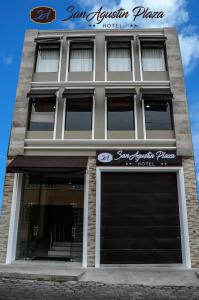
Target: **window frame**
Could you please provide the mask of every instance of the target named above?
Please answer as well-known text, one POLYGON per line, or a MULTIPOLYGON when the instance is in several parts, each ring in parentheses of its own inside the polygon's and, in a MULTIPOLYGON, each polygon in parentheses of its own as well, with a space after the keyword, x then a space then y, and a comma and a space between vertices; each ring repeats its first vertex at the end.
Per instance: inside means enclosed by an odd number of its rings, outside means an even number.
POLYGON ((94 71, 94 42, 93 40, 89 41, 77 41, 71 40, 69 44, 69 50, 68 61, 68 65, 67 72, 70 73, 74 73, 78 72, 82 73, 86 72, 93 73, 94 71), (71 53, 73 49, 91 49, 92 51, 92 70, 90 71, 70 71, 71 59, 71 53), (90 44, 93 46, 90 48, 74 48, 72 49, 71 45, 73 44, 90 44))
POLYGON ((86 100, 80 100, 77 98, 67 98, 66 97, 64 107, 65 105, 64 114, 64 128, 63 132, 79 132, 87 131, 92 132, 92 136, 93 138, 94 122, 94 98, 92 95, 91 97, 87 97, 89 98, 85 101, 90 101, 91 103, 91 116, 90 125, 91 125, 90 129, 67 129, 67 111, 68 113, 67 106, 67 102, 70 101, 82 102, 86 100))
MULTIPOLYGON (((60 41, 52 42, 54 41, 48 42, 46 41, 45 43, 45 41, 41 43, 37 43, 36 46, 35 50, 34 65, 34 73, 38 74, 43 73, 41 74, 50 73, 55 73, 59 74, 61 66, 61 50, 62 46, 60 41), (54 45, 58 45, 59 55, 58 64, 58 68, 57 72, 38 72, 36 71, 37 65, 38 56, 39 46, 46 46, 46 49, 48 48, 47 46, 52 45, 54 44, 54 45)), ((49 48, 50 50, 50 47, 49 48)))
MULTIPOLYGON (((111 99, 114 100, 114 97, 106 97, 106 108, 105 112, 106 116, 105 114, 106 125, 105 123, 106 129, 105 127, 106 133, 106 137, 108 131, 113 132, 121 131, 125 132, 123 131, 134 132, 134 130, 136 134, 136 122, 135 109, 136 109, 135 105, 135 101, 134 96, 129 96, 125 98, 128 99, 131 101, 132 109, 132 113, 133 121, 132 119, 133 128, 131 129, 109 129, 108 126, 108 112, 109 114, 108 108, 108 104, 110 103, 108 103, 111 99)), ((122 95, 121 98, 122 100, 122 95)))
POLYGON ((143 112, 144 116, 143 116, 145 124, 145 129, 146 133, 148 131, 174 131, 174 123, 173 110, 172 99, 166 99, 160 100, 161 102, 165 102, 169 103, 170 111, 170 115, 171 129, 157 129, 159 128, 153 129, 147 129, 146 116, 146 112, 145 105, 146 107, 146 102, 157 102, 158 105, 159 101, 158 100, 153 100, 153 98, 152 96, 150 101, 150 99, 144 100, 143 98, 142 102, 143 100, 143 112))
POLYGON ((106 70, 107 74, 109 72, 133 72, 132 62, 133 60, 132 58, 133 54, 131 41, 128 41, 122 42, 118 40, 119 41, 115 41, 107 40, 106 45, 106 62, 107 60, 106 66, 106 70), (109 63, 108 61, 109 49, 128 49, 130 54, 130 70, 126 71, 109 71, 108 68, 109 63), (129 46, 128 48, 126 47, 122 47, 118 48, 118 47, 113 48, 109 48, 109 45, 110 43, 115 44, 121 43, 122 46, 122 43, 126 43, 127 44, 128 42, 129 46))
MULTIPOLYGON (((31 132, 32 131, 40 132, 43 131, 53 132, 55 131, 56 121, 56 117, 57 105, 57 101, 56 96, 48 99, 54 100, 55 104, 54 113, 54 125, 52 130, 31 130, 30 127, 31 117, 33 101, 36 99, 39 99, 39 97, 31 97, 29 98, 28 109, 27 124, 27 128, 26 130, 31 132)), ((44 100, 43 100, 44 102, 46 101, 44 100)), ((45 97, 48 98, 47 96, 45 97)), ((40 101, 42 101, 41 99, 40 101)), ((54 102, 52 101, 50 101, 52 102, 54 102)))
POLYGON ((168 72, 168 63, 167 58, 166 45, 165 41, 151 40, 153 41, 147 40, 148 41, 142 40, 140 40, 140 49, 141 65, 142 69, 141 70, 142 74, 144 72, 168 72), (165 66, 165 70, 163 71, 149 70, 147 71, 143 69, 143 52, 142 52, 144 48, 146 49, 148 48, 149 49, 163 49, 164 61, 165 66), (162 46, 161 47, 153 46, 155 47, 150 46, 152 47, 145 47, 143 45, 143 43, 148 44, 146 43, 151 44, 157 45, 158 44, 162 44, 162 46))

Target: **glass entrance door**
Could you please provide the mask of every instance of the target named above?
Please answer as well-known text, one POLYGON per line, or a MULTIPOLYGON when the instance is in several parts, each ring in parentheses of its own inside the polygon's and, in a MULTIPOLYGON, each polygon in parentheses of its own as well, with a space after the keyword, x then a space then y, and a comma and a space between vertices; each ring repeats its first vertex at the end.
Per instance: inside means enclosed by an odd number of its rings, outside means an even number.
POLYGON ((27 259, 36 260, 40 259, 49 260, 82 261, 83 223, 83 198, 84 194, 83 187, 83 175, 78 175, 68 178, 62 174, 44 175, 37 177, 29 175, 24 176, 23 194, 21 204, 17 248, 17 259, 27 259))

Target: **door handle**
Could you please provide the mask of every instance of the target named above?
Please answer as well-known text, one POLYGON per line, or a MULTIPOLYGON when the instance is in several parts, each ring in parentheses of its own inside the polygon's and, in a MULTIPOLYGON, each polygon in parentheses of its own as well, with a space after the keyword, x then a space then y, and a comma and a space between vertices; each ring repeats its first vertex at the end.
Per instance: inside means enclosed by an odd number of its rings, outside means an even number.
POLYGON ((72 226, 72 236, 74 239, 76 232, 76 227, 74 226, 72 226))
POLYGON ((38 233, 39 229, 38 224, 34 224, 36 225, 33 225, 33 236, 36 237, 38 236, 38 233))

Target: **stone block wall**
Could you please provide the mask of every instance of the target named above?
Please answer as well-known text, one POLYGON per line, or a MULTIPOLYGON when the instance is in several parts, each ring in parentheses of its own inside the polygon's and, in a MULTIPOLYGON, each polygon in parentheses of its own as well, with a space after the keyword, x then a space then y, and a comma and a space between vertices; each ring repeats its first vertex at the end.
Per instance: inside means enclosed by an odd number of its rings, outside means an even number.
POLYGON ((88 250, 87 257, 87 263, 88 267, 94 267, 95 263, 95 244, 96 224, 96 158, 94 157, 89 157, 88 162, 88 213, 88 237, 87 252, 88 250))
POLYGON ((9 229, 10 217, 12 201, 13 190, 14 182, 14 174, 8 173, 7 173, 5 177, 4 188, 3 198, 1 215, 0 216, 0 263, 5 263, 7 250, 7 246, 9 229))
POLYGON ((199 205, 197 196, 195 170, 194 161, 193 157, 188 157, 190 158, 184 158, 183 161, 184 177, 185 187, 186 199, 187 213, 188 221, 189 239, 190 245, 191 263, 192 267, 199 267, 199 205))

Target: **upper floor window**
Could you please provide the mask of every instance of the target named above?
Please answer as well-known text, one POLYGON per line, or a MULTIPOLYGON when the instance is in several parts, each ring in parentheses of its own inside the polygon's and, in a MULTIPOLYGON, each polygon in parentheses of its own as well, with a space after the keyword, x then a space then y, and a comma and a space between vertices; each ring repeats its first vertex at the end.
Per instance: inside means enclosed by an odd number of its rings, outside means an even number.
POLYGON ((30 98, 29 111, 28 130, 33 131, 53 131, 54 129, 55 113, 56 103, 56 99, 54 98, 32 98, 31 100, 30 98))
POLYGON ((112 98, 108 98, 107 101, 107 129, 110 130, 134 130, 134 111, 133 102, 131 97, 130 97, 126 99, 112 98))
POLYGON ((93 70, 93 43, 91 42, 71 42, 70 47, 70 57, 69 68, 69 72, 92 72, 93 70))
POLYGON ((60 45, 56 43, 48 44, 44 44, 40 43, 42 44, 38 44, 37 53, 36 67, 35 71, 38 72, 58 72, 59 70, 59 65, 60 49, 60 45))
POLYGON ((166 71, 165 52, 165 50, 164 43, 156 42, 158 43, 151 43, 143 42, 142 44, 141 42, 142 54, 142 65, 143 71, 166 71))
POLYGON ((171 101, 150 101, 146 100, 148 101, 144 101, 145 107, 145 114, 146 130, 171 130, 173 129, 172 112, 172 108, 171 101))
POLYGON ((85 130, 92 130, 92 96, 91 98, 85 99, 67 99, 66 102, 66 114, 65 129, 70 131, 74 130, 78 131, 85 130))
POLYGON ((109 42, 107 43, 108 61, 108 71, 131 71, 131 43, 129 42, 109 42))

